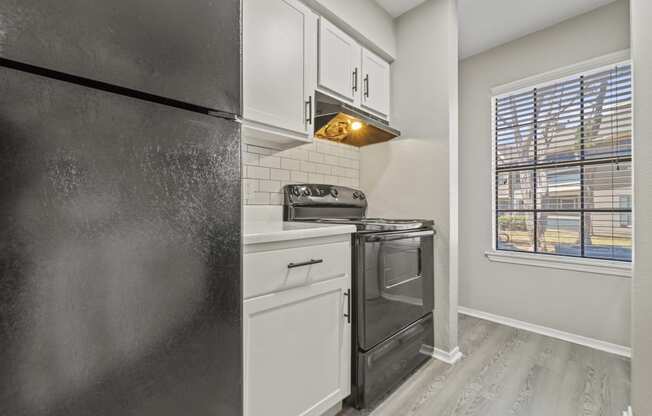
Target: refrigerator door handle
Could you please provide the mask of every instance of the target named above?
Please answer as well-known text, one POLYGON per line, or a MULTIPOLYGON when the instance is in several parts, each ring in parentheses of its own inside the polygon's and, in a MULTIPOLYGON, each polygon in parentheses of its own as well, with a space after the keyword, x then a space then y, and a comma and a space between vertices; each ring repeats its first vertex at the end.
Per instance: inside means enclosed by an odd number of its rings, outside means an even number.
POLYGON ((343 316, 347 318, 347 323, 351 324, 351 289, 347 289, 345 293, 344 291, 344 296, 346 297, 347 303, 347 313, 343 316))

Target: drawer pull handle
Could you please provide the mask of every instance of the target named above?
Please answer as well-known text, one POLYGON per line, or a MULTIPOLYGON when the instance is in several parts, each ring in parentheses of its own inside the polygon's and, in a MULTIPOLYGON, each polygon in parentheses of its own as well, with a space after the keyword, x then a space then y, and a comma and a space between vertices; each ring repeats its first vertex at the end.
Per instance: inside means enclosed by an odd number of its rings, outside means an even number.
POLYGON ((348 289, 347 290, 344 294, 344 295, 347 299, 347 313, 343 316, 347 318, 347 323, 351 324, 351 291, 352 290, 348 289))
POLYGON ((297 263, 289 263, 287 266, 288 269, 290 269, 305 266, 313 265, 314 264, 323 263, 323 259, 311 259, 311 260, 303 262, 297 263))

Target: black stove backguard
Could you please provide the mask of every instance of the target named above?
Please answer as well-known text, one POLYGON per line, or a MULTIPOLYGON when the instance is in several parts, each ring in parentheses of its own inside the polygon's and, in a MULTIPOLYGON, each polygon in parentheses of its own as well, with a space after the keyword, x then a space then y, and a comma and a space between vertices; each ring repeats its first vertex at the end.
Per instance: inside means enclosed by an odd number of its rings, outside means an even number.
POLYGON ((433 326, 434 292, 434 231, 430 220, 366 220, 367 199, 363 192, 350 188, 328 185, 301 184, 285 186, 284 219, 288 221, 314 221, 334 223, 355 223, 359 231, 352 236, 353 319, 352 350, 352 393, 348 402, 358 408, 366 408, 375 404, 399 385, 430 357, 425 351, 434 344, 433 326), (369 221, 377 223, 378 228, 367 225, 369 221))
POLYGON ((366 197, 362 191, 347 187, 318 184, 298 184, 296 185, 287 185, 284 189, 284 219, 288 221, 325 219, 330 218, 357 219, 366 217, 367 203, 366 197))

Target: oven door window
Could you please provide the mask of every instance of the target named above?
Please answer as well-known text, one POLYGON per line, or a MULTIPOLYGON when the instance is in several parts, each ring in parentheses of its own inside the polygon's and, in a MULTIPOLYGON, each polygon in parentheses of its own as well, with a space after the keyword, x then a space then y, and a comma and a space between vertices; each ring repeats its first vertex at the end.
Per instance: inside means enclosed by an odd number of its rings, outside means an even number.
POLYGON ((433 238, 430 234, 408 237, 415 233, 405 233, 406 237, 401 238, 395 234, 386 239, 379 235, 372 235, 365 238, 363 243, 364 261, 362 289, 364 313, 364 319, 361 344, 367 350, 432 311, 433 285, 433 238))

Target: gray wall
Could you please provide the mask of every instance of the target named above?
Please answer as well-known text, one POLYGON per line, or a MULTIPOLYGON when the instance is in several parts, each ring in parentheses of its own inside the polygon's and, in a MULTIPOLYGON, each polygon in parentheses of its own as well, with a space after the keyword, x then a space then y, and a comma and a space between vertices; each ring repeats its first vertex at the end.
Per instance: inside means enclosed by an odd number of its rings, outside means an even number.
POLYGON ((460 124, 461 184, 460 236, 460 305, 471 308, 626 346, 630 345, 630 279, 528 266, 489 262, 484 253, 492 248, 491 200, 491 123, 490 88, 567 66, 599 56, 629 48, 629 14, 627 1, 621 0, 528 36, 461 61, 460 124))
POLYGON ((652 42, 652 3, 648 0, 632 0, 632 51, 635 75, 635 147, 634 151, 635 163, 635 225, 636 229, 635 244, 635 255, 636 259, 634 276, 632 341, 633 345, 632 372, 634 415, 652 415, 652 339, 652 256, 652 218, 650 214, 652 210, 652 123, 652 42))
POLYGON ((456 312, 457 288, 456 278, 449 279, 449 240, 451 233, 449 221, 449 140, 457 131, 456 110, 449 110, 457 105, 457 25, 454 0, 430 0, 396 19, 398 58, 392 65, 392 122, 402 130, 402 137, 385 143, 362 147, 360 154, 360 183, 369 200, 369 215, 405 218, 430 218, 435 220, 438 234, 436 245, 436 347, 447 351, 457 346, 456 312))

